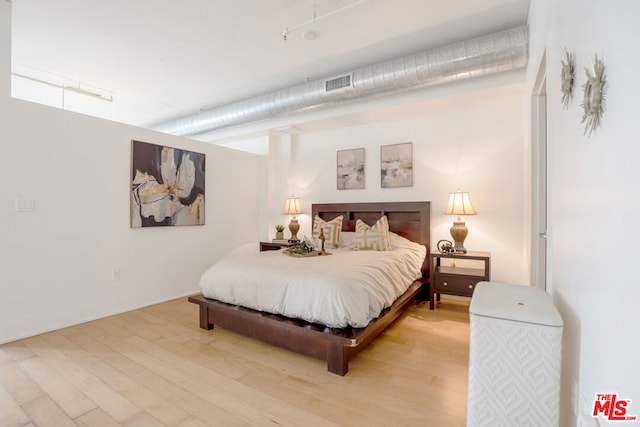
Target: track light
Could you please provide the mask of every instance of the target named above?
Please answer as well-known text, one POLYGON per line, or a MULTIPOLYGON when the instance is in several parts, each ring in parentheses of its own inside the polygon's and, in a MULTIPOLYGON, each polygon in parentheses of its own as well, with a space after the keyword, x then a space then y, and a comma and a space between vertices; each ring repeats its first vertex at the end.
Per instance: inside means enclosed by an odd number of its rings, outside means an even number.
MULTIPOLYGON (((287 41, 289 33, 290 33, 329 16, 339 13, 353 7, 364 3, 369 0, 357 0, 342 7, 341 7, 320 15, 317 15, 314 4, 314 10, 312 18, 308 20, 290 27, 286 27, 283 31, 283 41, 287 41)), ((313 33, 314 37, 310 38, 312 39, 315 38, 315 33, 313 33)), ((305 37, 305 39, 310 40, 309 38, 305 37)))

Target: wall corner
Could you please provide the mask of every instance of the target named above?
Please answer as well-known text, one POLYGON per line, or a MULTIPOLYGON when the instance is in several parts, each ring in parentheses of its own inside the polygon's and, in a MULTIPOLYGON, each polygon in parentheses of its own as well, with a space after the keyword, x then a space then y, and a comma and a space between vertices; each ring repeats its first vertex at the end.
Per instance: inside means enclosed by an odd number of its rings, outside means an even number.
POLYGON ((12 2, 6 1, 0 1, 0 99, 4 100, 10 97, 11 91, 11 49, 12 19, 12 2))

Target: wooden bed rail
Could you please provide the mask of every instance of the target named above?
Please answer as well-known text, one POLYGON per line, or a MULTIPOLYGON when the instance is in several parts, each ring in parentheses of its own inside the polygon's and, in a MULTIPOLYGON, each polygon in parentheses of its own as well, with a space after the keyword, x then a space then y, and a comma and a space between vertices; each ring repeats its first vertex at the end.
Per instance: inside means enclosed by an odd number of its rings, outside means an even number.
POLYGON ((349 360, 368 344, 402 314, 407 307, 412 304, 423 286, 423 282, 417 280, 394 304, 364 328, 329 328, 323 325, 315 324, 300 320, 262 312, 205 298, 200 294, 189 297, 189 302, 200 305, 200 327, 210 331, 216 325, 224 329, 257 339, 293 351, 327 361, 328 371, 340 375, 345 375, 348 371, 349 360))

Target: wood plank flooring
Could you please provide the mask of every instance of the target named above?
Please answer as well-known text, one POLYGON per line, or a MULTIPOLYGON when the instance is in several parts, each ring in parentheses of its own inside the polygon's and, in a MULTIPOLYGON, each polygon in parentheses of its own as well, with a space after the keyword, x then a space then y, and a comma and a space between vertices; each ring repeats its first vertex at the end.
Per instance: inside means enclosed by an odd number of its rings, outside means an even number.
POLYGON ((207 332, 198 327, 198 308, 183 298, 18 341, 0 346, 0 426, 267 426, 461 426, 465 424, 469 336, 468 300, 444 296, 436 311, 430 311, 427 303, 414 306, 350 363, 349 372, 344 378, 327 372, 325 362, 290 352, 216 328, 207 332))

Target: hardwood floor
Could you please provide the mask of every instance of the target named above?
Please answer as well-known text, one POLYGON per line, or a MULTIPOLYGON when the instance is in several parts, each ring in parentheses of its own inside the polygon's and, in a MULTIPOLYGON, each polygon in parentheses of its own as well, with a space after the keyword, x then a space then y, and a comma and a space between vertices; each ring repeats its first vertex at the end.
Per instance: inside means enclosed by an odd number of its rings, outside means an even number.
POLYGON ((288 426, 461 426, 465 423, 469 336, 468 300, 444 296, 437 309, 431 312, 426 303, 414 306, 350 363, 349 372, 344 378, 327 372, 325 362, 290 352, 218 329, 204 331, 198 327, 198 308, 183 298, 0 346, 0 426, 205 426, 283 425, 288 426))

